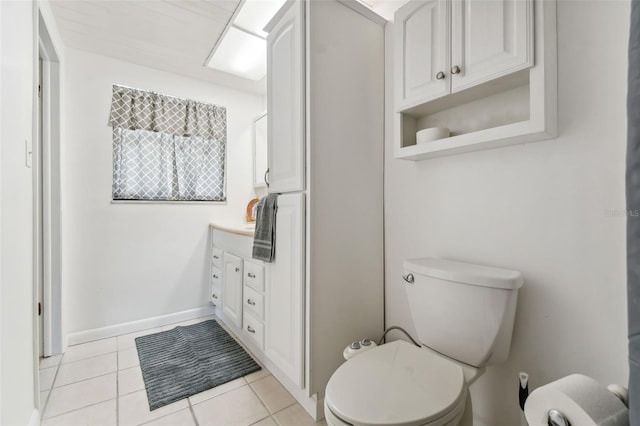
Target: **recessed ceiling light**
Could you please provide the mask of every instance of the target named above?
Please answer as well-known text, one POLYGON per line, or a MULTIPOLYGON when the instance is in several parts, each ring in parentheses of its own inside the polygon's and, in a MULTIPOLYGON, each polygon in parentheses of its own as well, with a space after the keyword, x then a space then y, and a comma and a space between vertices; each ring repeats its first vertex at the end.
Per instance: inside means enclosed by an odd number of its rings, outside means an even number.
POLYGON ((228 30, 223 38, 218 45, 207 66, 216 69, 253 80, 261 80, 266 74, 266 41, 263 39, 232 26, 228 30))

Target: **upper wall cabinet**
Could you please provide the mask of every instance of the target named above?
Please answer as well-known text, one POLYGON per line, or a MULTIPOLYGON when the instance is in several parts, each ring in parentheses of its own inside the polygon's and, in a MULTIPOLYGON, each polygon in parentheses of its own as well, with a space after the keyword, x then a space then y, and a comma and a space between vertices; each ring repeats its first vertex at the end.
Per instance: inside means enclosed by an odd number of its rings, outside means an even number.
POLYGON ((556 0, 411 0, 396 12, 392 29, 394 42, 389 44, 393 51, 388 53, 394 60, 394 154, 397 159, 419 160, 553 138, 557 131, 557 85, 556 0))
POLYGON ((303 71, 304 54, 302 43, 303 31, 302 8, 297 4, 293 4, 270 32, 267 38, 267 67, 270 75, 267 80, 268 88, 268 161, 269 193, 281 193, 304 190, 304 133, 303 71))
POLYGON ((423 2, 419 1, 410 2, 396 12, 395 19, 395 41, 397 84, 396 90, 397 98, 397 109, 443 96, 449 93, 449 81, 446 77, 445 72, 449 66, 449 37, 450 25, 448 0, 432 0, 423 2))
POLYGON ((504 1, 484 0, 420 0, 409 2, 395 13, 395 59, 397 79, 396 84, 396 109, 400 111, 529 67, 533 65, 533 0, 508 0, 504 1))

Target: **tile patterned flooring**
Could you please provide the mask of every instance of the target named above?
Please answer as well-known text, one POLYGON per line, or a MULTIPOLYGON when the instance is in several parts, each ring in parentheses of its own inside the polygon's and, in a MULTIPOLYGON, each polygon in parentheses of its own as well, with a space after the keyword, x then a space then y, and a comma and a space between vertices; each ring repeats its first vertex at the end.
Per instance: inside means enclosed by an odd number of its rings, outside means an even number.
POLYGON ((178 325, 187 325, 210 319, 206 317, 153 329, 72 346, 62 355, 40 359, 40 408, 43 426, 218 426, 289 426, 326 425, 325 421, 315 422, 276 379, 265 369, 224 384, 150 412, 134 341, 136 337, 170 329, 178 325))

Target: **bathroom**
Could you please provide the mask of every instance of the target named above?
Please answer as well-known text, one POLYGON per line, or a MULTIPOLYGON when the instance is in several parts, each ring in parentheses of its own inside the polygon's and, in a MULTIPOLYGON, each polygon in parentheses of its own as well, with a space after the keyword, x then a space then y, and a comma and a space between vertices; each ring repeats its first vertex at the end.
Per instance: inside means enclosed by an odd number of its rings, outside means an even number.
MULTIPOLYGON (((144 66, 135 46, 117 51, 109 42, 79 49, 81 37, 71 38, 56 14, 56 2, 2 2, 0 8, 2 53, 2 191, 1 390, 0 424, 27 424, 38 407, 39 389, 34 357, 33 222, 33 170, 24 166, 25 140, 32 138, 36 45, 34 15, 45 24, 52 43, 59 51, 60 83, 61 245, 59 249, 62 284, 57 354, 70 336, 89 336, 90 331, 190 311, 209 312, 209 224, 244 222, 247 202, 268 192, 265 187, 255 188, 253 166, 253 121, 267 111, 266 87, 228 74, 217 74, 218 82, 183 71, 167 60, 144 66), (113 83, 224 106, 229 114, 225 204, 143 204, 111 201, 112 145, 108 119, 113 83)), ((491 367, 470 387, 475 426, 514 425, 520 422, 517 388, 518 372, 527 371, 531 390, 573 373, 582 373, 604 384, 628 384, 626 229, 625 211, 625 182, 627 63, 631 1, 556 1, 557 90, 557 137, 413 161, 395 157, 398 141, 395 133, 393 23, 384 26, 384 79, 377 88, 385 103, 383 120, 376 124, 383 135, 373 154, 379 165, 374 181, 343 181, 351 195, 340 217, 327 216, 337 227, 380 216, 385 225, 376 236, 384 249, 381 261, 370 264, 379 277, 380 307, 372 335, 355 335, 337 343, 329 331, 322 334, 329 344, 342 349, 348 342, 366 337, 378 340, 384 329, 396 324, 416 336, 402 277, 404 259, 434 257, 518 270, 525 279, 520 291, 508 361, 491 367), (357 185, 377 190, 379 207, 363 201, 357 185)), ((405 1, 371 2, 373 9, 389 21, 405 1)), ((334 359, 342 359, 341 350, 332 350, 334 359)), ((231 9, 239 2, 220 2, 231 9)), ((82 22, 74 22, 76 32, 81 30, 82 22)), ((322 315, 331 316, 331 305, 322 315)), ((392 332, 392 340, 404 337, 392 332)), ((325 302, 341 304, 338 298, 325 302)))

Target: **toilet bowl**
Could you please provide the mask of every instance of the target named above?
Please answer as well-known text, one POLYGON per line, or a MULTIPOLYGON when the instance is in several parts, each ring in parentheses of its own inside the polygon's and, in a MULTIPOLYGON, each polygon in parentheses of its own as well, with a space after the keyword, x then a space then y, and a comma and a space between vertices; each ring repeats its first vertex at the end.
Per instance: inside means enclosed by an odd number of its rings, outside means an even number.
POLYGON ((464 412, 467 396, 467 387, 462 368, 454 363, 440 356, 403 341, 395 341, 368 351, 343 364, 332 376, 327 386, 325 396, 325 416, 329 424, 363 426, 384 424, 389 425, 420 426, 457 425, 464 412))
POLYGON ((402 341, 395 341, 368 350, 344 363, 332 375, 326 387, 324 407, 327 424, 334 426, 352 425, 357 426, 472 426, 472 406, 468 388, 483 371, 485 366, 502 362, 508 358, 518 290, 523 282, 520 272, 440 259, 425 258, 405 261, 403 277, 414 323, 422 347, 402 341))

